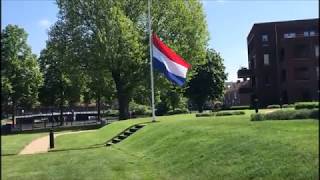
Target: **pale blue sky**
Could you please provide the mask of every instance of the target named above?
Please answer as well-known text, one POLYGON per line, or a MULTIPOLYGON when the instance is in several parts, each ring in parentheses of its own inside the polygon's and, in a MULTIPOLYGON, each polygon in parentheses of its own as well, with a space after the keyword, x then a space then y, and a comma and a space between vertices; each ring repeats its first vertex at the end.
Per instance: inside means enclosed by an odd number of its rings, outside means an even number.
MULTIPOLYGON (((242 66, 247 66, 247 56, 246 37, 254 23, 274 21, 292 20, 296 19, 317 18, 319 10, 317 0, 264 0, 260 1, 246 0, 203 0, 207 20, 210 36, 209 46, 217 50, 224 59, 229 81, 237 81, 236 75, 237 69, 242 66)), ((58 19, 56 17, 58 10, 53 0, 2 0, 2 23, 1 21, 2 28, 9 24, 16 24, 25 29, 29 33, 28 42, 32 48, 33 53, 39 55, 40 51, 45 47, 45 42, 47 38, 47 28, 58 19)))

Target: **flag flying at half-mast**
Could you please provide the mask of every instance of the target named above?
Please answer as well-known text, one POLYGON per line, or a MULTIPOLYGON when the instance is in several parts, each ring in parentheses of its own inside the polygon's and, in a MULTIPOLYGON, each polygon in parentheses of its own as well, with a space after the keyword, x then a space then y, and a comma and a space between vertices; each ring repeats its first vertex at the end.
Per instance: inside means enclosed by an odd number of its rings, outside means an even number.
POLYGON ((181 86, 185 83, 186 79, 187 72, 191 65, 187 63, 184 59, 177 54, 165 44, 164 44, 156 34, 152 34, 152 49, 153 67, 158 70, 166 76, 166 78, 178 85, 181 86))

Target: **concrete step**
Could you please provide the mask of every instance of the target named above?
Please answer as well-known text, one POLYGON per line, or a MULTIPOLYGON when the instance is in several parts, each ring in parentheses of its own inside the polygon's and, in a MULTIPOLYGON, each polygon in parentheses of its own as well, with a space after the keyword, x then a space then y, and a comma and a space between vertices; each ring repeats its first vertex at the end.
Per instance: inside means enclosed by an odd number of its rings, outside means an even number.
POLYGON ((138 124, 133 127, 138 128, 139 128, 139 129, 145 126, 146 125, 138 124))
POLYGON ((119 135, 118 138, 121 139, 121 140, 127 138, 125 137, 129 137, 128 136, 121 134, 123 135, 119 135))
POLYGON ((126 131, 125 130, 124 135, 129 136, 133 133, 129 131, 126 131))
POLYGON ((112 143, 115 144, 121 141, 120 139, 114 138, 116 139, 112 139, 112 143))
POLYGON ((105 145, 107 146, 111 146, 113 143, 110 142, 105 145))
POLYGON ((130 128, 129 131, 131 132, 135 132, 139 129, 135 128, 130 128))

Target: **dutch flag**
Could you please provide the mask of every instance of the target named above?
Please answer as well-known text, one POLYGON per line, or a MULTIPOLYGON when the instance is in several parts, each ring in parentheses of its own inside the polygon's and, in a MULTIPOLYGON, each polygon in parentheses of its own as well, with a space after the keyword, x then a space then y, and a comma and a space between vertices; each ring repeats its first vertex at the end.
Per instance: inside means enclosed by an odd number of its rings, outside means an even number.
POLYGON ((162 73, 171 81, 175 83, 180 86, 181 86, 185 83, 186 79, 187 72, 191 65, 187 63, 184 59, 177 54, 171 49, 162 42, 156 34, 153 34, 152 37, 153 67, 158 70, 162 73))

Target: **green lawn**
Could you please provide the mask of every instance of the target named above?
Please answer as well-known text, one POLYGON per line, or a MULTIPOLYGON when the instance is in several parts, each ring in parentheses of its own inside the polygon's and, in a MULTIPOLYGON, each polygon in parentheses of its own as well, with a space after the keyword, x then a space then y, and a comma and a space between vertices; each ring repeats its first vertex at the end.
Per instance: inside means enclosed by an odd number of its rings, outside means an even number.
POLYGON ((149 123, 142 129, 119 144, 109 147, 97 146, 124 129, 135 123, 151 121, 145 118, 118 122, 104 127, 94 132, 58 136, 56 140, 57 151, 34 155, 8 156, 2 157, 2 179, 141 179, 278 179, 318 179, 319 157, 319 139, 318 135, 319 125, 317 120, 299 120, 251 122, 249 116, 251 111, 246 111, 246 115, 242 115, 223 117, 203 117, 195 118, 194 114, 159 117, 157 123, 149 123))
POLYGON ((47 135, 47 133, 34 133, 32 134, 21 134, 9 135, 1 136, 2 140, 1 147, 1 155, 10 155, 17 154, 29 143, 34 139, 35 139, 39 137, 47 135))

